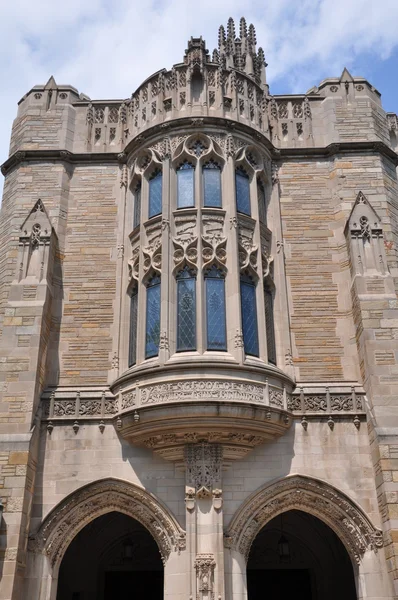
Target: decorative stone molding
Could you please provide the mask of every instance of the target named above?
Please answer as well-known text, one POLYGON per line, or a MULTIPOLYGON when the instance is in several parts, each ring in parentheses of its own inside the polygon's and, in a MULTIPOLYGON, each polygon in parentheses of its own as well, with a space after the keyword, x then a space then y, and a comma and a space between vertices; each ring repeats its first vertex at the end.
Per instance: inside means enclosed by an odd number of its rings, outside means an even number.
POLYGON ((351 557, 356 563, 360 563, 362 556, 366 550, 371 549, 375 551, 383 546, 383 540, 382 531, 375 527, 360 507, 346 495, 329 484, 323 481, 300 475, 291 475, 261 488, 242 505, 235 514, 225 535, 225 545, 239 552, 248 558, 251 546, 257 534, 271 519, 284 512, 295 509, 307 512, 319 518, 332 528, 344 544, 351 557))
POLYGON ((221 445, 204 442, 197 444, 188 444, 185 449, 185 456, 187 476, 187 481, 189 485, 193 486, 197 494, 202 496, 207 495, 211 495, 213 489, 221 480, 221 473, 223 454, 221 445))
POLYGON ((214 600, 214 572, 216 564, 213 554, 197 554, 194 564, 197 580, 197 589, 196 600, 214 600))
POLYGON ((45 554, 49 557, 52 567, 59 565, 67 548, 76 535, 89 523, 98 517, 109 512, 118 511, 135 519, 146 527, 157 543, 164 563, 172 551, 179 552, 185 548, 185 533, 178 524, 176 520, 169 512, 153 495, 133 484, 115 479, 110 478, 91 483, 77 490, 68 496, 49 513, 40 526, 36 534, 29 539, 29 551, 45 554))
POLYGON ((287 401, 288 410, 292 412, 304 413, 308 416, 323 416, 327 417, 332 414, 341 416, 348 415, 365 415, 364 393, 362 389, 356 391, 355 387, 349 387, 345 385, 338 386, 334 388, 321 386, 312 388, 308 387, 302 387, 299 385, 287 401))
POLYGON ((203 268, 208 268, 213 264, 217 264, 222 267, 225 265, 227 257, 226 248, 227 239, 224 234, 224 216, 219 214, 203 213, 202 218, 203 233, 202 236, 202 250, 203 268))

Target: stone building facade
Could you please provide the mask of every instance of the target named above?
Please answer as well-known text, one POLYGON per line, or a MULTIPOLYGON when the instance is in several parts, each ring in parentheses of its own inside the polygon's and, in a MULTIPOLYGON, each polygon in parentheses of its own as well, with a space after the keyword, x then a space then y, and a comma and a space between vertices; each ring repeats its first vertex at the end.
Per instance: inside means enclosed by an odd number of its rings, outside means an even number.
POLYGON ((21 99, 12 132, 10 154, 1 169, 5 179, 0 226, 0 320, 0 444, 2 515, 1 527, 0 600, 100 600, 138 598, 177 600, 254 600, 265 597, 327 599, 392 599, 398 597, 398 344, 397 258, 398 246, 398 116, 384 113, 378 91, 367 81, 344 72, 301 95, 272 96, 268 88, 264 52, 256 48, 256 30, 242 19, 236 32, 233 20, 219 30, 219 47, 210 55, 202 38, 191 38, 181 63, 150 76, 127 100, 92 100, 69 85, 58 85, 52 77, 45 86, 36 86, 21 99))

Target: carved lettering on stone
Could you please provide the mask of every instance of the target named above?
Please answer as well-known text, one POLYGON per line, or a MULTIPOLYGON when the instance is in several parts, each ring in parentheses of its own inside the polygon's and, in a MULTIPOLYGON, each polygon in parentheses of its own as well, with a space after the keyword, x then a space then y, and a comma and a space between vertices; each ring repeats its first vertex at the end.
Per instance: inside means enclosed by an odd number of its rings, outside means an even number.
POLYGON ((264 386, 256 384, 249 384, 231 381, 205 380, 186 380, 156 384, 141 388, 141 403, 142 405, 193 400, 220 400, 235 401, 264 404, 264 386))

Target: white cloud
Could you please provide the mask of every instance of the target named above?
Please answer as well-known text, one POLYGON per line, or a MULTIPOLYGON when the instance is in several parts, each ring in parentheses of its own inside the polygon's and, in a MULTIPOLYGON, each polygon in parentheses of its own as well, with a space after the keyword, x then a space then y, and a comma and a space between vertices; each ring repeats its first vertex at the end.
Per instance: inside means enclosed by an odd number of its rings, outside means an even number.
MULTIPOLYGON (((17 109, 17 102, 33 85, 46 82, 53 73, 58 83, 70 83, 93 98, 127 98, 143 80, 153 72, 181 61, 187 40, 191 35, 204 37, 210 50, 216 46, 218 26, 232 16, 238 25, 243 3, 233 0, 205 0, 193 3, 180 0, 154 0, 151 4, 135 0, 70 0, 63 2, 48 0, 0 0, 0 53, 2 57, 0 72, 2 84, 0 120, 0 163, 7 157, 10 128, 17 109)), ((340 75, 343 65, 351 66, 365 51, 377 59, 385 59, 398 44, 398 1, 392 0, 270 0, 266 3, 250 0, 246 4, 244 17, 256 26, 258 43, 263 47, 269 64, 268 77, 272 89, 272 81, 285 79, 287 92, 305 91, 324 77, 340 75)))

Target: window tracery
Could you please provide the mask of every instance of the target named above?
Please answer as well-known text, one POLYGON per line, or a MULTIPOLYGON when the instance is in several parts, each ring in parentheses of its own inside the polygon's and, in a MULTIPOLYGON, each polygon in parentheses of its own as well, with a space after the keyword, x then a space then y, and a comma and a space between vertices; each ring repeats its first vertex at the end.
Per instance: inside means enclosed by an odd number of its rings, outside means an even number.
POLYGON ((146 318, 145 341, 145 357, 146 359, 157 356, 159 352, 160 334, 160 318, 161 296, 161 279, 159 275, 154 275, 147 281, 146 290, 146 318))
POLYGON ((250 216, 251 215, 250 196, 250 179, 248 174, 243 167, 238 167, 235 172, 235 185, 236 203, 237 211, 250 216))
POLYGON ((246 354, 258 357, 259 355, 259 344, 258 333, 257 314, 256 291, 256 286, 253 278, 249 275, 242 273, 240 279, 241 311, 244 348, 246 354))
POLYGON ((204 199, 204 206, 209 207, 222 208, 221 180, 221 169, 218 163, 213 160, 210 160, 203 165, 203 177, 204 199))
POLYGON ((195 169, 193 164, 186 160, 177 168, 177 208, 186 208, 195 206, 194 183, 194 179, 195 169))
POLYGON ((226 313, 225 290, 225 273, 214 265, 205 272, 206 316, 207 349, 223 351, 227 350, 226 332, 226 313))
POLYGON ((177 351, 189 351, 196 350, 196 271, 186 266, 178 272, 176 277, 177 283, 177 351))

